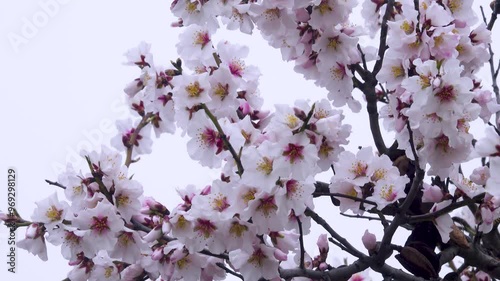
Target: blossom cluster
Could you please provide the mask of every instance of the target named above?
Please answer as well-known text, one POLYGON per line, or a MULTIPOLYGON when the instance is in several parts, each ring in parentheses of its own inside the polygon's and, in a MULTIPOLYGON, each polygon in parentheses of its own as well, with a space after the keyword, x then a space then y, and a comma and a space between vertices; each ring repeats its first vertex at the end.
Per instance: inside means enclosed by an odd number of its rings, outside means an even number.
POLYGON ((103 271, 107 280, 134 278, 145 274, 151 278, 197 280, 204 278, 211 280, 225 275, 225 271, 217 265, 227 262, 221 257, 226 255, 232 266, 250 280, 257 280, 262 277, 269 279, 277 277, 279 263, 298 251, 297 238, 300 232, 309 233, 310 219, 304 215, 306 208, 313 209, 314 175, 329 168, 343 150, 342 145, 346 144, 351 127, 342 123, 343 115, 326 100, 311 104, 306 101, 297 101, 295 106, 277 105, 273 114, 264 111, 256 86, 258 77, 244 67, 244 47, 222 42, 211 57, 215 64, 209 68, 196 67, 196 71, 189 73, 181 67, 181 61, 173 63, 175 69, 162 69, 155 66, 147 44, 141 43, 138 47, 127 52, 127 64, 139 66, 142 75, 125 88, 131 109, 140 118, 135 121, 117 121, 119 134, 111 141, 116 150, 103 147, 101 152, 84 153, 91 173, 79 174, 70 167, 58 180, 70 202, 59 201, 55 195, 39 203, 25 237, 18 245, 46 260, 46 241, 61 246, 63 255, 75 267, 67 276, 72 280, 102 280, 103 271), (209 168, 221 168, 221 177, 202 189, 191 185, 178 191, 182 203, 170 210, 152 199, 142 197, 142 186, 128 175, 128 166, 138 155, 151 152, 150 130, 154 130, 158 136, 165 132, 172 133, 175 124, 188 135, 187 150, 192 159, 209 168), (125 165, 119 151, 126 151, 125 165))
MULTIPOLYGON (((17 244, 45 261, 47 257, 46 242, 60 246, 62 255, 73 268, 67 276, 71 281, 88 280, 222 280, 228 272, 241 275, 246 280, 279 279, 281 269, 297 268, 324 271, 332 269, 327 259, 329 249, 326 234, 318 238, 319 255, 311 258, 299 241, 310 232, 313 197, 319 194, 315 175, 332 170, 327 196, 338 197, 340 211, 362 215, 365 211, 382 215, 387 206, 399 207, 414 186, 421 190, 421 202, 434 204, 424 215, 431 215, 458 202, 469 200, 478 208, 475 214, 462 214, 470 226, 483 233, 489 233, 500 216, 500 134, 495 124, 488 128, 485 137, 476 141, 470 130, 472 122, 480 117, 487 124, 500 107, 476 76, 477 71, 489 58, 490 31, 470 13, 472 1, 420 1, 417 8, 414 1, 365 1, 362 10, 368 29, 349 24, 349 17, 357 2, 352 0, 206 1, 175 0, 170 9, 180 19, 174 25, 184 27, 176 46, 180 58, 169 68, 155 64, 149 44, 143 42, 126 53, 126 64, 140 68, 140 75, 124 88, 133 118, 117 121, 118 134, 110 141, 113 148, 81 152, 88 164, 88 171, 75 171, 70 165, 54 184, 63 188, 67 201, 59 200, 56 193, 38 203, 30 222, 15 214, 0 214, 2 221, 26 226, 26 237, 17 244), (174 133, 178 128, 187 139, 187 153, 200 165, 220 171, 220 177, 203 187, 191 185, 177 189, 180 204, 171 209, 143 194, 143 186, 130 175, 128 169, 140 156, 152 152, 152 131, 156 137, 174 133), (226 41, 213 42, 212 38, 219 25, 219 20, 228 28, 251 33, 255 25, 270 45, 281 50, 283 60, 295 62, 295 70, 328 91, 327 98, 319 101, 299 100, 292 105, 277 104, 272 111, 266 110, 259 89, 259 70, 245 61, 250 48, 226 41), (338 107, 346 105, 357 113, 362 104, 352 96, 355 84, 370 83, 382 85, 377 100, 385 104, 380 113, 386 129, 394 133, 400 152, 395 160, 380 150, 378 155, 368 146, 353 153, 345 150, 352 127, 344 122, 344 114, 338 107), (378 32, 387 33, 387 45, 378 50, 359 46, 360 38, 378 32), (466 177, 459 164, 480 157, 489 160, 466 177), (427 171, 433 183, 414 184, 418 170, 427 171), (373 59, 382 65, 369 76, 367 66, 373 59)), ((455 226, 449 213, 431 219, 446 244, 455 226)), ((371 254, 377 252, 376 236, 366 232, 362 241, 371 254)), ((350 280, 368 280, 367 270, 353 275, 350 280)))

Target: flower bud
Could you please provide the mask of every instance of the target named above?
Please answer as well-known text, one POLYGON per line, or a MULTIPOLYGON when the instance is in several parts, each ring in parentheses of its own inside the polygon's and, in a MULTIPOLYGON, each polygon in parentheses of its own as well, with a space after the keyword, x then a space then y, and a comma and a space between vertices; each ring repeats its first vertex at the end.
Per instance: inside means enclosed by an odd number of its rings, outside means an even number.
POLYGON ((127 280, 125 281, 131 280, 129 281, 137 280, 137 276, 138 277, 142 274, 143 270, 143 269, 140 265, 136 264, 132 264, 124 269, 120 274, 121 280, 127 280))
POLYGON ((163 250, 163 248, 157 248, 159 249, 155 249, 151 255, 151 259, 157 261, 161 259, 161 257, 162 259, 164 255, 163 250))
POLYGON ((326 253, 329 251, 329 246, 326 234, 321 234, 318 238, 317 245, 321 254, 326 253))
POLYGON ((281 249, 275 248, 274 253, 274 257, 279 261, 286 261, 287 259, 287 254, 280 250, 281 249))
POLYGON ((439 187, 438 186, 430 185, 424 183, 423 186, 423 193, 422 202, 431 202, 436 203, 440 202, 443 198, 443 193, 439 187))
POLYGON ((375 250, 376 246, 376 236, 368 231, 366 229, 362 237, 362 242, 365 248, 370 251, 375 250))
POLYGON ((38 224, 34 223, 30 225, 29 225, 26 230, 26 238, 33 239, 37 238, 38 232, 38 224))

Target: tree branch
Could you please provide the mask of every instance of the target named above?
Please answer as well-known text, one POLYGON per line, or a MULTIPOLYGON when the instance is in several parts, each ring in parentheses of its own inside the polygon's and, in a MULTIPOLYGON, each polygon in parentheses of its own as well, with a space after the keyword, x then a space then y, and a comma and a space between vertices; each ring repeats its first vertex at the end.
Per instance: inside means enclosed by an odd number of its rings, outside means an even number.
POLYGON ((416 151, 413 140, 413 135, 411 130, 408 125, 408 129, 410 134, 410 144, 415 160, 415 165, 417 169, 410 189, 399 210, 391 224, 384 231, 384 235, 382 240, 380 249, 377 255, 377 260, 381 263, 386 260, 387 255, 391 252, 390 246, 393 236, 398 227, 406 220, 406 213, 416 196, 422 184, 425 173, 425 171, 420 168, 416 151))
POLYGON ((67 188, 63 185, 57 182, 55 182, 45 179, 45 183, 46 182, 50 185, 52 185, 57 186, 63 189, 65 189, 67 188))
POLYGON ((297 217, 296 217, 298 225, 299 231, 300 254, 300 262, 299 266, 301 269, 305 269, 304 264, 304 259, 305 251, 303 237, 303 231, 302 224, 299 218, 297 217))
MULTIPOLYGON (((500 0, 495 0, 493 6, 492 11, 492 15, 491 15, 489 23, 487 25, 487 29, 491 31, 497 18, 497 14, 499 14, 500 12, 500 0)), ((484 18, 484 14, 483 12, 483 16, 484 18)))
POLYGON ((227 138, 222 128, 217 120, 217 118, 213 115, 205 104, 201 104, 201 106, 204 110, 206 114, 213 123, 220 135, 220 137, 233 157, 236 163, 238 171, 237 174, 241 177, 244 171, 244 169, 239 156, 234 149, 227 138))
POLYGON ((143 128, 150 122, 149 118, 153 116, 153 113, 149 112, 143 116, 140 122, 134 130, 127 144, 125 144, 126 148, 127 148, 126 153, 125 167, 129 167, 132 162, 133 162, 132 157, 133 148, 139 134, 142 129, 143 128))
POLYGON ((387 48, 386 44, 388 29, 388 25, 387 23, 391 14, 394 4, 394 0, 388 0, 386 5, 386 9, 383 18, 381 26, 381 30, 379 46, 378 53, 378 59, 376 62, 373 70, 372 73, 374 77, 377 75, 380 70, 382 66, 385 53, 385 52, 387 48))
POLYGON ((326 221, 315 212, 309 208, 306 208, 305 213, 305 215, 311 217, 314 221, 320 225, 334 238, 338 241, 347 249, 344 249, 352 255, 361 259, 366 258, 368 257, 353 246, 344 238, 337 233, 326 221))
POLYGON ((470 247, 466 248, 462 248, 457 246, 452 246, 448 248, 441 252, 440 257, 440 264, 443 264, 451 260, 456 256, 462 257, 469 266, 473 266, 487 273, 493 278, 500 278, 500 261, 493 257, 486 254, 480 246, 470 243, 470 247))
POLYGON ((217 266, 223 269, 228 273, 241 279, 242 280, 244 280, 243 276, 240 274, 239 274, 225 266, 224 264, 219 262, 220 263, 216 263, 217 266))
MULTIPOLYGON (((493 91, 495 95, 497 103, 500 103, 500 92, 498 84, 497 85, 498 70, 500 67, 500 61, 497 69, 495 71, 494 58, 494 53, 491 46, 491 43, 488 44, 489 59, 488 59, 492 81, 492 85, 493 91)), ((489 22, 486 28, 491 31, 495 22, 497 18, 497 14, 500 13, 500 0, 496 0, 493 9, 491 17, 489 22)), ((480 8, 483 19, 486 25, 487 20, 482 6, 480 8)), ((500 110, 496 114, 495 123, 500 117, 500 110)))
POLYGON ((429 213, 428 214, 411 216, 409 218, 409 223, 414 223, 432 220, 444 214, 450 213, 450 212, 454 210, 472 203, 477 203, 481 202, 484 198, 484 193, 481 194, 476 196, 472 198, 468 198, 463 200, 462 201, 453 203, 435 212, 429 213))

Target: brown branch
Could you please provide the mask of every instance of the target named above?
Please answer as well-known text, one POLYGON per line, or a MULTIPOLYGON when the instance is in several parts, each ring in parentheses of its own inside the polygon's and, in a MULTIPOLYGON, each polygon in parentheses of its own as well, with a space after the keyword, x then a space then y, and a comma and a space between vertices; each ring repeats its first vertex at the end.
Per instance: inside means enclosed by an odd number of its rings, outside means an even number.
POLYGON ((363 65, 364 70, 367 71, 368 67, 367 69, 366 57, 364 53, 361 48, 360 44, 358 42, 357 47, 357 48, 361 56, 361 60, 363 65))
POLYGON ((304 121, 303 125, 295 132, 294 130, 293 134, 300 133, 306 130, 309 124, 309 122, 312 117, 314 113, 315 108, 315 104, 314 102, 304 121))
POLYGON ((345 198, 358 202, 360 202, 372 205, 376 207, 378 205, 375 202, 361 198, 356 197, 340 193, 321 192, 314 192, 313 195, 314 197, 325 196, 331 196, 336 197, 345 198))
MULTIPOLYGON (((499 87, 497 83, 498 71, 500 68, 500 60, 498 66, 495 71, 494 58, 494 53, 491 46, 491 43, 488 43, 488 47, 489 57, 488 61, 490 69, 492 80, 492 85, 493 91, 495 95, 497 103, 500 103, 500 92, 499 87)), ((491 31, 495 22, 497 15, 500 11, 500 0, 496 0, 494 5, 492 14, 490 20, 488 24, 487 29, 491 31)), ((486 25, 487 22, 486 17, 482 5, 480 8, 483 20, 486 25)), ((500 117, 500 111, 497 111, 495 117, 496 115, 495 123, 500 117)))
POLYGON ((454 258, 454 257, 459 256, 463 258, 465 263, 469 265, 477 268, 487 273, 493 278, 500 279, 500 261, 492 256, 487 255, 481 247, 472 243, 470 243, 468 248, 462 248, 458 246, 452 246, 444 250, 440 254, 440 264, 446 263, 454 258))
POLYGON ((314 280, 325 280, 346 281, 354 274, 358 272, 363 271, 370 266, 365 262, 359 260, 347 266, 343 266, 326 271, 318 271, 310 269, 302 269, 298 268, 292 269, 280 269, 280 277, 286 280, 289 280, 294 277, 305 277, 310 278, 314 280))
POLYGON ((305 213, 305 215, 311 217, 314 221, 320 225, 334 238, 338 241, 347 249, 344 249, 352 255, 361 259, 367 258, 367 256, 358 250, 348 242, 345 238, 340 235, 320 216, 315 212, 309 208, 306 208, 305 213))
POLYGON ((201 104, 201 106, 204 110, 206 114, 212 122, 218 131, 222 140, 233 157, 236 163, 238 170, 237 174, 241 177, 244 171, 244 169, 239 156, 234 149, 227 138, 227 137, 222 129, 222 128, 217 120, 217 118, 213 115, 205 104, 201 104))
POLYGON ((132 159, 132 154, 134 145, 141 130, 150 122, 149 118, 153 116, 153 114, 151 111, 143 116, 140 122, 130 137, 130 138, 127 144, 125 144, 126 148, 127 148, 126 153, 125 167, 129 167, 132 162, 134 162, 132 159))
POLYGON ((353 215, 342 213, 339 214, 346 217, 353 218, 366 219, 370 221, 372 220, 381 221, 384 227, 384 228, 388 226, 388 222, 389 223, 393 221, 388 221, 384 216, 383 220, 381 217, 375 217, 359 215, 353 215))
POLYGON ((406 213, 416 196, 421 187, 425 173, 426 172, 419 167, 418 156, 414 145, 412 132, 408 125, 408 129, 410 134, 410 140, 409 140, 415 160, 416 171, 415 176, 412 183, 409 191, 393 221, 384 231, 384 235, 381 242, 381 246, 377 256, 378 261, 381 263, 383 262, 391 251, 390 246, 393 236, 395 232, 400 225, 405 222, 406 218, 406 213))
POLYGON ((67 188, 63 185, 57 182, 55 182, 45 179, 45 183, 46 182, 50 185, 52 185, 57 186, 63 189, 65 189, 67 188))
MULTIPOLYGON (((495 22, 497 18, 497 14, 499 14, 500 12, 500 0, 495 0, 492 9, 492 14, 489 22, 487 26, 487 29, 491 31, 495 22)), ((483 12, 483 16, 484 18, 484 14, 483 12)))
POLYGON ((388 0, 386 6, 385 14, 384 14, 381 26, 381 30, 379 46, 378 53, 378 59, 375 64, 374 68, 372 72, 373 76, 375 77, 381 69, 386 49, 387 49, 386 40, 387 42, 388 25, 387 23, 392 12, 394 4, 394 0, 388 0))
POLYGON ((296 217, 298 225, 299 230, 299 234, 300 254, 300 262, 299 266, 301 269, 305 269, 304 260, 305 256, 304 258, 305 253, 303 237, 303 231, 302 224, 299 218, 297 217, 296 217))
POLYGON ((444 214, 450 213, 450 212, 454 210, 472 203, 477 203, 481 202, 484 198, 484 193, 471 198, 469 198, 462 200, 463 201, 453 203, 435 212, 429 213, 428 214, 411 216, 408 219, 409 223, 415 223, 419 222, 432 220, 444 214))
POLYGON ((217 266, 221 268, 228 273, 241 279, 242 280, 244 280, 243 276, 240 274, 239 274, 225 266, 223 263, 217 262, 219 263, 216 263, 217 266))
POLYGON ((99 188, 99 190, 106 198, 110 203, 114 205, 114 202, 112 194, 109 191, 102 181, 102 179, 100 175, 96 175, 96 173, 93 167, 93 165, 89 157, 90 156, 85 156, 85 158, 87 162, 92 175, 99 188))
POLYGON ((360 259, 349 265, 335 268, 328 271, 320 271, 309 269, 302 269, 298 268, 292 269, 280 269, 280 277, 286 280, 296 277, 306 277, 315 280, 325 280, 346 281, 354 274, 362 271, 370 267, 375 271, 399 281, 428 281, 426 280, 406 273, 399 269, 394 268, 386 264, 379 266, 375 265, 374 260, 368 258, 366 259, 360 259))
POLYGON ((201 251, 198 253, 214 257, 225 260, 229 260, 229 256, 228 255, 223 253, 221 254, 215 254, 205 249, 201 251))

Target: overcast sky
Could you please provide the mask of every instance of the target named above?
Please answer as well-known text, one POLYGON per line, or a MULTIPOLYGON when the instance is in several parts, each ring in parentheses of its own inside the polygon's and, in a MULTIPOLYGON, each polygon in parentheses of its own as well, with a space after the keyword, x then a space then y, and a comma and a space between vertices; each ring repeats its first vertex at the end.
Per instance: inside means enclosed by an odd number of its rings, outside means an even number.
MULTIPOLYGON (((177 58, 175 48, 179 31, 169 26, 174 20, 169 11, 171 1, 160 0, 138 1, 76 1, 34 0, 16 1, 0 0, 0 80, 3 100, 0 119, 2 125, 0 174, 6 177, 7 168, 14 167, 17 172, 17 206, 22 216, 29 219, 37 201, 45 198, 57 189, 44 183, 44 179, 57 180, 58 172, 67 161, 76 163, 79 150, 87 146, 96 149, 114 136, 114 120, 128 116, 123 102, 123 87, 138 75, 139 69, 122 65, 124 61, 123 53, 143 40, 152 44, 152 50, 157 64, 169 65, 169 61, 177 58), (43 3, 57 3, 48 9, 43 3)), ((177 136, 165 135, 155 142, 152 155, 141 157, 141 161, 133 166, 132 171, 144 187, 145 195, 152 195, 172 209, 178 201, 174 189, 192 183, 202 187, 218 174, 202 168, 190 159, 185 151, 186 141, 177 136)), ((315 100, 326 97, 326 91, 315 87, 311 81, 306 81, 292 70, 294 64, 282 63, 279 51, 267 46, 258 33, 251 37, 234 32, 218 32, 214 41, 223 39, 250 46, 250 56, 247 62, 258 66, 263 74, 260 80, 260 89, 268 108, 277 103, 291 103, 299 97, 315 100)), ((49 262, 43 262, 20 248, 17 252, 17 275, 8 274, 5 263, 7 250, 6 229, 0 226, 0 280, 63 280, 69 268, 57 248, 48 247, 49 262)), ((356 123, 349 147, 372 145, 367 132, 366 114, 348 117, 356 123)), ((355 229, 345 227, 345 221, 338 219, 339 233, 353 237, 357 245, 361 247, 360 238, 367 224, 355 229)), ((6 211, 6 191, 0 191, 0 210, 6 211)), ((18 239, 24 238, 24 228, 17 231, 18 239)), ((336 249, 339 259, 347 256, 336 249)), ((315 243, 317 235, 308 242, 315 243)))

